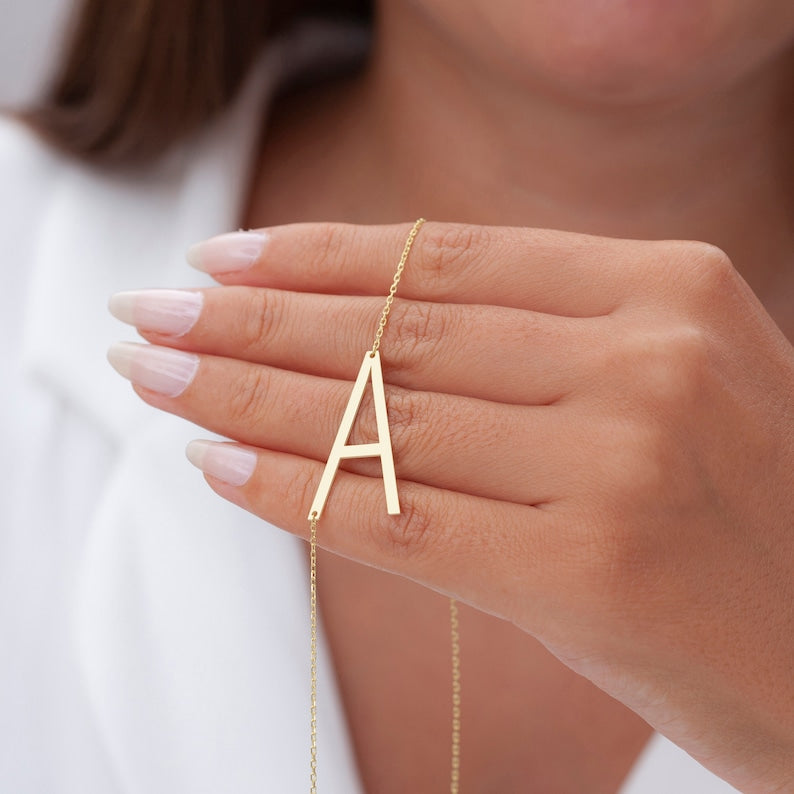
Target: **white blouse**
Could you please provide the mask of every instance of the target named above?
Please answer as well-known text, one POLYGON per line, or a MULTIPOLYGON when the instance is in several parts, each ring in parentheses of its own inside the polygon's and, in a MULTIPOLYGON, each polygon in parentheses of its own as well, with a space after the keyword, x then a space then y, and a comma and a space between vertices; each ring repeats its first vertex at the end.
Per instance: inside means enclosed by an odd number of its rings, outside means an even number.
MULTIPOLYGON (((308 607, 304 552, 300 542, 217 497, 184 458, 185 442, 208 434, 185 421, 146 407, 105 361, 107 345, 129 332, 106 312, 107 297, 115 291, 152 286, 194 286, 206 282, 183 262, 188 244, 238 226, 258 125, 277 86, 291 75, 361 54, 367 44, 361 30, 314 25, 303 25, 266 48, 233 107, 154 167, 122 175, 93 170, 50 151, 15 121, 0 118, 0 243, 5 274, 0 292, 0 440, 0 791, 18 794, 255 794, 308 789, 308 607)), ((352 794, 362 792, 325 639, 320 635, 319 771, 323 793, 352 794)), ((619 794, 723 794, 734 791, 658 734, 651 740, 619 794)))

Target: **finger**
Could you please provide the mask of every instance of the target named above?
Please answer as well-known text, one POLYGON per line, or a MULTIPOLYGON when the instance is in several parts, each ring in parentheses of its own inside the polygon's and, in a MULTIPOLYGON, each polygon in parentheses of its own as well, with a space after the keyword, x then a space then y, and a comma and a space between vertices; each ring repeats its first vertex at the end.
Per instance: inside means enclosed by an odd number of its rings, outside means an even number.
MULTIPOLYGON (((428 222, 418 231, 398 290, 401 297, 425 301, 490 304, 556 314, 586 317, 608 314, 624 302, 647 278, 642 262, 660 249, 658 242, 622 240, 541 229, 428 222)), ((190 263, 224 283, 275 287, 294 291, 362 295, 386 295, 411 225, 362 226, 333 223, 300 223, 217 236, 189 250, 190 263)))
MULTIPOLYGON (((517 594, 510 592, 511 584, 520 583, 522 599, 532 600, 535 594, 544 602, 544 587, 552 574, 552 562, 565 556, 557 548, 561 534, 556 530, 557 518, 553 511, 497 502, 408 482, 398 482, 401 514, 387 515, 382 481, 340 470, 335 480, 318 528, 318 545, 339 554, 408 577, 425 585, 460 598, 508 619, 517 594)), ((217 493, 280 528, 306 539, 309 528, 306 516, 323 470, 323 463, 271 450, 255 450, 211 442, 192 442, 187 451, 191 461, 206 473, 208 483, 217 493)))
MULTIPOLYGON (((565 423, 563 409, 552 406, 527 407, 488 402, 464 397, 387 387, 386 394, 391 442, 398 477, 439 487, 523 504, 555 501, 569 490, 574 468, 557 454, 565 423)), ((112 348, 111 363, 144 390, 138 392, 151 405, 179 415, 214 432, 251 445, 323 460, 327 459, 351 394, 352 384, 224 358, 186 354, 165 348, 123 343, 112 348), (191 380, 181 393, 163 394, 162 372, 179 372, 185 355, 199 361, 191 380)), ((371 398, 366 395, 347 443, 365 444, 379 439, 371 398)), ((380 460, 364 458, 345 461, 349 470, 380 477, 380 460)))
MULTIPOLYGON (((415 390, 435 391, 513 403, 550 404, 573 391, 590 368, 607 332, 604 319, 579 319, 499 307, 400 300, 394 304, 380 350, 387 381, 415 390)), ((147 340, 183 349, 236 358, 326 377, 348 379, 357 371, 364 353, 371 348, 383 299, 374 297, 346 297, 246 287, 227 287, 195 292, 152 290, 118 294, 111 299, 110 308, 118 318, 137 325, 147 340)))

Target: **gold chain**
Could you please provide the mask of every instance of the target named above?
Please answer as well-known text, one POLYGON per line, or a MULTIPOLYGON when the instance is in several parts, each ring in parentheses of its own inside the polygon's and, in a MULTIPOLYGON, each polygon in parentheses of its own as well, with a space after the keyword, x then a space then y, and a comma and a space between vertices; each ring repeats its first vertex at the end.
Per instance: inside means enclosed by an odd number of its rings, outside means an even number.
POLYGON ((317 575, 317 515, 316 511, 312 513, 310 528, 310 607, 311 661, 310 665, 311 687, 311 753, 310 794, 317 794, 317 575))
POLYGON ((456 600, 450 597, 451 656, 452 660, 452 739, 450 789, 450 794, 459 794, 459 787, 461 708, 460 661, 458 608, 456 600))
MULTIPOLYGON (((318 513, 314 510, 310 516, 310 617, 311 639, 311 755, 310 794, 317 794, 317 627, 318 623, 317 602, 317 535, 318 513)), ((460 760, 461 703, 459 632, 458 610, 456 601, 450 598, 451 653, 452 657, 452 716, 450 793, 459 794, 460 760)), ((426 222, 423 217, 415 222, 408 236, 381 315, 370 354, 374 358, 379 348, 398 286, 412 245, 421 226, 426 222)))
POLYGON ((371 356, 374 356, 379 348, 381 339, 387 322, 392 304, 413 242, 421 226, 426 222, 424 218, 419 218, 415 223, 408 236, 389 291, 382 313, 371 350, 371 356))

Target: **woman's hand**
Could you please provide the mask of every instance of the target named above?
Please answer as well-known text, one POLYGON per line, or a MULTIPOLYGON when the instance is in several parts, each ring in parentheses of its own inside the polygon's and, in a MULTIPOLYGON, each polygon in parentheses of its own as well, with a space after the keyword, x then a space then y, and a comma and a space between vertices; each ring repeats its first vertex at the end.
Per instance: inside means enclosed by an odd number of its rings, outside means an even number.
MULTIPOLYGON (((378 460, 349 460, 337 475, 319 526, 319 544, 337 553, 401 574, 515 623, 735 786, 746 792, 794 792, 794 350, 720 250, 700 242, 619 240, 532 229, 428 223, 419 230, 380 349, 402 514, 388 516, 378 460)), ((190 452, 217 493, 292 533, 307 536, 306 516, 364 354, 368 350, 409 225, 367 227, 336 224, 296 224, 269 229, 262 239, 246 233, 216 237, 193 254, 225 287, 187 293, 136 293, 114 298, 115 312, 159 347, 119 345, 110 357, 146 401, 242 443, 195 445, 190 452)), ((371 405, 363 404, 350 443, 377 438, 371 405)))

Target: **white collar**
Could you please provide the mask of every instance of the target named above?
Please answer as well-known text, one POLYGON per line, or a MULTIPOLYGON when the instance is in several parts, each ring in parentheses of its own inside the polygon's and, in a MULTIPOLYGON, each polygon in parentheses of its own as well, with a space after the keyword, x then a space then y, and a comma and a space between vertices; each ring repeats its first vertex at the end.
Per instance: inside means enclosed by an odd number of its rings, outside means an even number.
MULTIPOLYGON (((156 166, 124 177, 88 169, 51 153, 29 162, 53 164, 52 174, 41 178, 46 195, 32 229, 31 285, 24 318, 23 367, 58 401, 64 401, 119 448, 100 484, 88 525, 79 527, 79 560, 68 595, 69 635, 89 711, 121 792, 222 790, 210 781, 229 780, 232 790, 288 790, 304 775, 308 669, 294 663, 306 650, 305 554, 293 537, 274 530, 212 493, 179 453, 196 430, 143 404, 105 361, 106 346, 127 331, 105 311, 108 294, 121 289, 201 284, 203 278, 183 262, 188 244, 238 225, 256 139, 274 91, 290 74, 360 50, 361 31, 352 37, 338 29, 305 27, 266 49, 232 108, 156 166), (229 746, 201 754, 221 734, 232 738, 229 746), (231 707, 230 725, 221 732, 208 714, 223 720, 231 707)), ((319 675, 323 701, 319 723, 327 759, 322 774, 330 791, 356 792, 360 789, 328 648, 321 630, 319 675)))
POLYGON ((101 172, 63 158, 57 161, 48 190, 48 203, 42 208, 33 258, 31 284, 23 331, 23 369, 118 440, 134 430, 152 410, 131 397, 126 385, 104 360, 107 346, 127 331, 106 312, 108 295, 119 290, 161 286, 197 286, 211 282, 185 265, 184 252, 191 243, 238 226, 259 129, 276 88, 294 74, 360 55, 366 46, 366 35, 361 28, 306 21, 279 38, 264 50, 230 109, 154 166, 126 175, 101 172))

